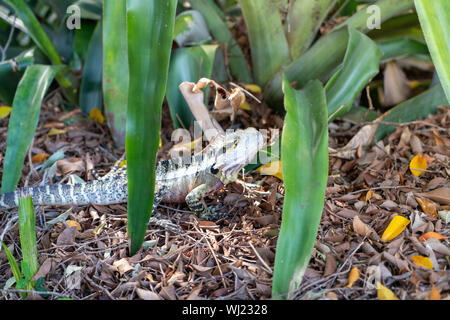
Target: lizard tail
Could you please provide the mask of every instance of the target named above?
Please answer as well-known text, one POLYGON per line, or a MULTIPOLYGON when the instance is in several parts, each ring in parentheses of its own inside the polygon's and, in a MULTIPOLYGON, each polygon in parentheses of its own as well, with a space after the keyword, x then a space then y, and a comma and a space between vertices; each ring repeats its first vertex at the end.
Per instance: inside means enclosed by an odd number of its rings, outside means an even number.
POLYGON ((19 189, 13 192, 0 195, 0 211, 18 207, 18 201, 20 197, 32 195, 33 205, 47 205, 51 206, 66 205, 108 204, 126 202, 127 198, 127 191, 126 184, 122 185, 113 179, 106 180, 98 180, 86 183, 79 183, 71 185, 65 184, 58 184, 19 189))

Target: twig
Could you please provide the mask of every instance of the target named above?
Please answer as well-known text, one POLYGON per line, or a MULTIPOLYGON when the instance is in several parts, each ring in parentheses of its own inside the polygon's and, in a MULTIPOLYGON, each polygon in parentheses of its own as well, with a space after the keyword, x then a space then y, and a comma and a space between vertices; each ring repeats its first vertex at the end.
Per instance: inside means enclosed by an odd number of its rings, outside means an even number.
POLYGON ((272 275, 273 273, 271 269, 267 264, 262 258, 259 254, 256 249, 250 241, 249 244, 255 253, 255 254, 257 257, 262 263, 266 269, 267 272, 272 275))
POLYGON ((60 293, 48 291, 38 291, 34 290, 18 289, 11 288, 9 289, 0 289, 2 293, 14 292, 23 293, 33 293, 39 295, 51 295, 59 297, 66 297, 68 296, 60 293))

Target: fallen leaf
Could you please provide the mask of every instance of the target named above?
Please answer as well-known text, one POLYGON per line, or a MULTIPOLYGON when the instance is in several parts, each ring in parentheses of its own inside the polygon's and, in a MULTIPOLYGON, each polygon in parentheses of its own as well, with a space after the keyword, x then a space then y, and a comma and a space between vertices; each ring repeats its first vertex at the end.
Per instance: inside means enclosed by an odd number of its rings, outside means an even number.
POLYGON ((115 266, 119 272, 119 273, 121 276, 126 273, 134 269, 129 263, 127 259, 123 258, 119 260, 114 262, 113 264, 114 268, 115 266))
POLYGON ((74 244, 76 233, 77 231, 75 227, 70 227, 65 229, 64 229, 58 237, 56 242, 58 246, 61 245, 70 245, 74 244))
POLYGON ((202 228, 218 228, 218 225, 212 221, 199 221, 199 227, 202 228))
POLYGON ((373 234, 375 234, 375 232, 371 227, 366 224, 357 216, 356 215, 353 219, 353 228, 359 235, 364 236, 369 236, 373 234))
POLYGON ((247 111, 251 111, 252 110, 248 103, 245 101, 244 101, 240 107, 240 109, 247 111))
POLYGON ((450 205, 450 187, 442 187, 426 193, 419 193, 416 195, 424 196, 441 204, 446 205, 450 205))
POLYGON ((398 215, 393 218, 384 232, 381 239, 386 242, 387 241, 389 241, 393 239, 402 233, 402 232, 410 222, 410 220, 405 218, 402 216, 398 215))
POLYGON ((423 171, 427 169, 427 161, 425 157, 420 155, 421 154, 416 154, 418 155, 414 156, 410 163, 409 167, 411 172, 416 176, 419 176, 425 172, 423 171))
POLYGON ((348 281, 348 286, 347 284, 346 288, 351 288, 354 282, 356 282, 359 278, 360 274, 358 269, 357 267, 353 267, 350 272, 349 274, 348 281))
POLYGON ((450 256, 450 248, 438 240, 434 238, 428 238, 424 243, 428 249, 429 248, 433 250, 431 251, 435 251, 446 256, 450 256))
POLYGON ((260 174, 265 175, 271 175, 276 177, 280 179, 281 180, 283 179, 282 174, 282 167, 281 162, 280 160, 276 160, 278 161, 271 162, 264 165, 258 168, 257 170, 260 174))
POLYGON ((433 283, 432 288, 429 296, 429 300, 441 300, 441 297, 439 292, 433 283))
POLYGON ((56 265, 56 264, 53 258, 47 258, 42 264, 37 272, 33 277, 33 278, 30 280, 35 281, 42 277, 45 278, 45 277, 56 265))
POLYGON ((419 237, 420 242, 421 241, 424 241, 430 238, 434 238, 440 240, 447 239, 448 237, 441 235, 435 232, 427 232, 427 233, 419 237))
POLYGON ((259 94, 262 93, 262 90, 258 85, 254 84, 246 84, 245 83, 244 88, 247 90, 253 93, 259 94))
POLYGON ((81 231, 82 230, 81 226, 77 221, 71 220, 67 220, 66 222, 68 227, 71 228, 71 227, 75 227, 77 231, 81 231))
POLYGON ((446 224, 450 222, 450 211, 445 210, 443 211, 439 211, 438 214, 439 218, 446 224))
POLYGON ((32 163, 38 163, 42 162, 48 158, 49 158, 50 155, 46 153, 41 153, 34 155, 32 158, 32 163))
POLYGON ((84 171, 85 167, 85 165, 83 159, 79 158, 71 158, 67 159, 57 160, 57 166, 60 172, 64 175, 74 171, 84 171))
POLYGON ((434 202, 424 199, 417 197, 415 197, 417 201, 420 205, 424 213, 433 217, 436 218, 438 217, 436 205, 434 202))
POLYGON ((366 202, 372 198, 373 194, 373 190, 371 189, 366 193, 365 200, 366 202))
POLYGON ((12 110, 12 108, 8 106, 0 106, 0 119, 2 119, 8 117, 12 110))
POLYGON ((417 256, 413 256, 410 258, 414 263, 417 266, 432 270, 433 269, 433 265, 431 261, 428 257, 426 257, 419 255, 415 255, 417 256))
POLYGON ((151 291, 139 288, 137 288, 136 291, 138 297, 144 300, 161 300, 161 299, 158 294, 155 293, 151 291))
POLYGON ((329 253, 327 254, 326 255, 326 262, 323 276, 325 277, 335 273, 337 269, 337 265, 336 260, 333 254, 329 253))
POLYGON ((66 132, 66 130, 64 129, 51 128, 49 132, 48 131, 47 136, 52 136, 61 134, 65 134, 66 132))
POLYGON ((377 295, 379 300, 399 300, 391 290, 384 286, 379 282, 377 282, 377 295))
POLYGON ((100 110, 98 108, 94 108, 90 111, 89 118, 94 120, 99 123, 102 124, 104 123, 104 117, 100 110))

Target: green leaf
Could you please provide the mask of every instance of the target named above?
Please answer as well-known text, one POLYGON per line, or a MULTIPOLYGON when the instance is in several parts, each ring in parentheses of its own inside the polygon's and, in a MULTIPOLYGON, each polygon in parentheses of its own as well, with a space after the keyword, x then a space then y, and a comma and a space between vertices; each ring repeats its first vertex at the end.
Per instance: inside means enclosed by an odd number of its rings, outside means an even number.
POLYGON ((19 266, 16 261, 14 257, 8 248, 5 244, 6 243, 1 242, 1 244, 3 248, 4 249, 9 263, 14 277, 17 283, 22 279, 22 275, 19 266))
POLYGON ((19 214, 19 228, 20 242, 22 251, 23 263, 25 263, 28 268, 27 272, 22 268, 24 275, 26 279, 30 280, 38 270, 37 249, 36 237, 35 222, 35 213, 31 196, 19 197, 18 216, 19 214))
POLYGON ((174 128, 184 127, 189 128, 192 121, 195 120, 184 98, 179 89, 179 86, 183 81, 196 82, 203 77, 210 78, 213 66, 217 45, 206 45, 187 48, 181 48, 174 51, 171 58, 169 69, 167 91, 166 95, 169 106, 174 128))
MULTIPOLYGON (((17 15, 22 21, 27 29, 30 36, 34 42, 49 58, 54 65, 61 65, 62 62, 57 52, 50 39, 45 32, 31 9, 23 0, 4 0, 4 2, 12 7, 15 11, 17 15)), ((76 101, 74 90, 77 86, 76 78, 68 72, 68 69, 60 69, 56 76, 58 83, 62 86, 64 94, 73 102, 76 101)))
POLYGON ((140 248, 144 239, 147 224, 151 214, 154 196, 156 154, 159 144, 159 133, 161 125, 161 111, 163 99, 165 94, 177 1, 173 0, 161 1, 135 0, 127 0, 127 22, 129 69, 130 75, 127 117, 126 149, 127 159, 128 193, 128 232, 131 242, 131 255, 135 254, 140 248))
POLYGON ((426 45, 418 41, 408 38, 400 38, 402 39, 397 39, 385 41, 381 41, 377 42, 378 46, 383 53, 382 58, 382 62, 386 62, 390 60, 410 57, 423 57, 423 59, 429 54, 428 49, 426 45))
POLYGON ((450 102, 450 2, 447 0, 435 0, 431 1, 427 0, 414 0, 415 2, 416 9, 425 37, 430 53, 448 101, 450 102))
POLYGON ((330 121, 349 110, 357 96, 367 84, 379 71, 379 64, 382 53, 375 43, 368 37, 360 32, 349 26, 348 28, 349 38, 346 52, 343 63, 339 69, 328 82, 326 86, 326 94, 328 106, 328 113, 330 116, 330 121))
POLYGON ((239 82, 248 83, 252 83, 252 76, 243 52, 233 37, 226 23, 225 18, 221 13, 220 9, 215 4, 212 0, 190 0, 192 7, 203 15, 210 31, 213 36, 219 43, 225 52, 225 56, 228 58, 231 75, 239 82))
POLYGON ((80 108, 88 115, 93 108, 96 108, 102 111, 102 75, 103 63, 102 40, 102 21, 99 21, 95 29, 89 44, 89 46, 86 57, 86 61, 83 72, 80 90, 80 108))
POLYGON ((13 101, 17 86, 27 66, 34 64, 34 49, 30 49, 25 51, 18 56, 11 60, 4 61, 0 63, 0 97, 6 104, 11 105, 13 101))
POLYGON ((105 109, 105 115, 116 145, 121 146, 125 146, 126 126, 126 116, 128 97, 128 88, 129 80, 128 63, 123 63, 128 61, 126 23, 126 0, 104 1, 103 44, 103 93, 105 109))
POLYGON ((272 295, 275 298, 291 298, 292 292, 298 288, 311 256, 315 241, 323 207, 328 174, 328 145, 327 110, 325 93, 320 81, 316 80, 308 83, 303 90, 297 91, 291 88, 288 79, 284 76, 283 87, 285 98, 286 115, 282 137, 282 170, 285 188, 285 194, 281 227, 276 250, 272 295))
MULTIPOLYGON (((337 29, 316 41, 309 49, 296 60, 285 67, 285 73, 290 83, 294 83, 296 88, 301 88, 309 81, 314 79, 327 80, 342 61, 346 52, 346 46, 348 39, 347 25, 348 25, 362 32, 367 32, 367 20, 369 16, 365 9, 361 9, 353 16, 340 25, 337 29)), ((400 0, 396 1, 388 0, 380 0, 375 3, 379 8, 380 12, 381 22, 385 21, 394 16, 404 13, 413 8, 413 4, 412 0, 400 0)), ((282 100, 282 92, 281 88, 282 80, 281 72, 273 75, 272 79, 266 86, 264 90, 264 97, 268 104, 276 107, 282 100)))
POLYGON ((247 27, 250 43, 253 66, 253 72, 255 77, 256 83, 262 86, 266 84, 281 67, 289 62, 289 50, 279 12, 276 3, 270 0, 239 0, 247 27))
MULTIPOLYGON (((436 85, 421 94, 401 103, 388 111, 388 115, 382 120, 386 122, 396 122, 400 123, 412 121, 427 117, 428 115, 436 112, 439 105, 449 105, 441 85, 436 85)), ((391 132, 395 131, 395 126, 381 124, 378 128, 375 137, 378 141, 391 132)))
POLYGON ((15 190, 20 178, 25 157, 34 135, 38 122, 42 100, 57 71, 57 67, 41 65, 34 65, 27 68, 18 86, 12 107, 9 123, 4 162, 1 193, 11 192, 15 190))
POLYGON ((334 7, 336 0, 293 0, 289 10, 285 24, 285 31, 287 40, 289 45, 290 55, 292 60, 297 59, 304 50, 308 48, 314 39, 320 26, 330 10, 334 7))

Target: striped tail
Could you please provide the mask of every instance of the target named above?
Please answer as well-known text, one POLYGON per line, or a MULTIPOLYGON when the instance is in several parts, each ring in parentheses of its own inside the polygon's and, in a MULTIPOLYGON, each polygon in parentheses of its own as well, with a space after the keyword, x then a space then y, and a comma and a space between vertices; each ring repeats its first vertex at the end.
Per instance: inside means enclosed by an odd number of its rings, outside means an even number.
POLYGON ((0 210, 4 210, 18 207, 18 203, 19 197, 32 195, 33 205, 47 205, 51 206, 66 205, 79 205, 96 204, 100 205, 127 202, 127 185, 120 177, 116 176, 108 179, 94 181, 86 183, 79 183, 71 185, 65 184, 60 184, 18 189, 16 191, 0 195, 0 210))

